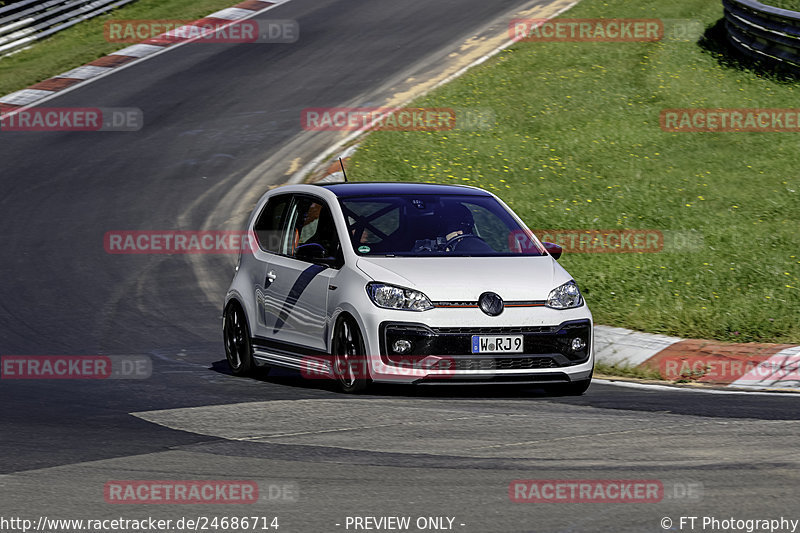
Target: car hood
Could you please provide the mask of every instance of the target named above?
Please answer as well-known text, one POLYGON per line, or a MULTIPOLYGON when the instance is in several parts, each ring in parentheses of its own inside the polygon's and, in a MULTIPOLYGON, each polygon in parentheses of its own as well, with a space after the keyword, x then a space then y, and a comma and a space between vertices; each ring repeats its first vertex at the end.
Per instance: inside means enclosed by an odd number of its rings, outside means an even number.
POLYGON ((550 256, 532 257, 416 257, 412 258, 394 257, 359 257, 357 267, 373 280, 402 286, 422 291, 433 301, 477 301, 482 292, 493 291, 506 301, 533 300, 545 300, 553 288, 573 278, 550 256))

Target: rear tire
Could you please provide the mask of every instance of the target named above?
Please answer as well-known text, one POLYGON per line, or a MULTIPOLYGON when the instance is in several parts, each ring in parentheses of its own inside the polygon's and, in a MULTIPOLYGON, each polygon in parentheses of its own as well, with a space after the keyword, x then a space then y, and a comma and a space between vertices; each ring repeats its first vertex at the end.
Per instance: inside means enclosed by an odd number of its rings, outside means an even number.
POLYGON ((254 368, 249 328, 243 310, 237 302, 231 302, 226 308, 224 316, 223 335, 227 360, 233 374, 237 376, 242 376, 250 374, 254 368))
POLYGON ((352 317, 345 315, 338 320, 333 339, 332 353, 333 357, 333 372, 341 391, 347 393, 355 393, 365 390, 371 383, 369 372, 369 363, 367 359, 364 341, 356 321, 352 317))

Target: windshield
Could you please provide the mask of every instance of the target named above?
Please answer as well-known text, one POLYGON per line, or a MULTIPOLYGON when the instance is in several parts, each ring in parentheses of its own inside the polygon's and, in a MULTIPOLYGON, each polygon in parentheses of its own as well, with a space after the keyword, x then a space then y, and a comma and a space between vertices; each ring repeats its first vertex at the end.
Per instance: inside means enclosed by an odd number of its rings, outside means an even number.
POLYGON ((410 256, 539 256, 544 254, 528 231, 519 225, 511 214, 493 197, 448 195, 416 195, 341 198, 340 202, 344 213, 353 247, 359 255, 410 256))

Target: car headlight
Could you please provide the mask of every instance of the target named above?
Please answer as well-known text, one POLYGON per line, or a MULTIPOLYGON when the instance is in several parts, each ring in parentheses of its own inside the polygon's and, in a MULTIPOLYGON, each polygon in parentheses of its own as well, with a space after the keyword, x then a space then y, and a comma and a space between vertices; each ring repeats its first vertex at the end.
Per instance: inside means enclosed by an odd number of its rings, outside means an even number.
POLYGON ((379 283, 369 283, 366 288, 369 296, 375 305, 382 308, 415 311, 423 311, 431 309, 434 307, 426 295, 421 292, 415 290, 379 283))
POLYGON ((583 303, 583 299, 576 283, 572 280, 552 290, 549 294, 547 301, 546 306, 556 309, 566 309, 580 307, 583 303))

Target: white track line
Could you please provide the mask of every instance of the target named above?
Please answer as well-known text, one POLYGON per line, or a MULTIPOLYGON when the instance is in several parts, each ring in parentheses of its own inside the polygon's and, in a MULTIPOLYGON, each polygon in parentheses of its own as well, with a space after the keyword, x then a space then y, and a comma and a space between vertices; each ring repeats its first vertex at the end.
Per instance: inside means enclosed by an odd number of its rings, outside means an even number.
POLYGON ((711 394, 718 394, 729 395, 734 394, 751 395, 774 396, 780 396, 800 398, 800 394, 793 392, 777 392, 737 390, 712 389, 663 385, 611 380, 605 379, 593 378, 593 383, 645 390, 658 391, 683 392, 693 392, 711 394))

